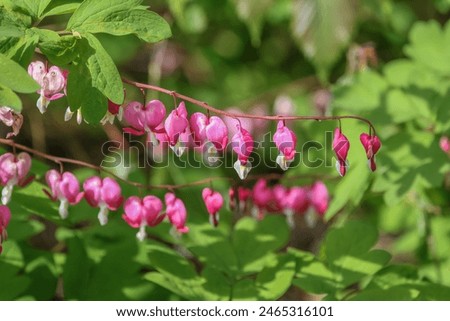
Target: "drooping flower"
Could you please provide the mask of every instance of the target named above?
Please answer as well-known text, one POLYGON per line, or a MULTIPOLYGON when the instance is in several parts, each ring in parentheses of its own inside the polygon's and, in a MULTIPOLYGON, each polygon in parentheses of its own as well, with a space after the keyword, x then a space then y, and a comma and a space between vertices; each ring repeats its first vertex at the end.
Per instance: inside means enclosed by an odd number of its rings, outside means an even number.
POLYGON ((254 146, 254 142, 253 138, 249 132, 240 126, 240 124, 236 124, 238 130, 236 134, 232 138, 232 146, 233 150, 238 156, 238 160, 234 164, 234 168, 238 174, 241 179, 245 179, 252 167, 248 159, 253 150, 254 146))
POLYGON ((288 170, 290 163, 294 160, 296 152, 295 148, 297 140, 295 133, 293 131, 286 127, 284 121, 279 121, 277 126, 277 130, 273 137, 275 143, 280 152, 276 160, 277 164, 284 170, 288 170))
POLYGON ((446 136, 442 136, 440 139, 439 143, 441 150, 445 153, 450 154, 450 139, 446 136))
POLYGON ((10 138, 14 136, 17 136, 20 131, 21 128, 23 123, 23 117, 21 113, 18 113, 9 107, 5 106, 1 106, 0 109, 0 121, 4 124, 9 127, 12 127, 12 132, 8 133, 6 137, 6 138, 10 138))
POLYGON ((68 72, 59 68, 60 67, 54 66, 50 67, 48 70, 45 64, 41 61, 30 62, 30 64, 28 67, 28 74, 42 87, 38 92, 40 96, 37 102, 37 106, 40 112, 43 113, 45 112, 51 100, 52 101, 58 99, 64 96, 64 93, 61 92, 66 89, 67 76, 68 72))
POLYGON ((328 209, 329 201, 329 196, 328 191, 326 186, 323 182, 319 181, 316 181, 311 187, 309 191, 309 199, 310 203, 316 212, 319 216, 323 216, 327 210, 328 209))
MULTIPOLYGON (((73 115, 75 112, 71 110, 70 106, 68 106, 65 113, 64 120, 66 122, 72 119, 73 115)), ((81 108, 78 108, 76 112, 76 119, 78 125, 80 125, 82 123, 83 119, 81 108)))
POLYGON ((350 147, 350 143, 346 136, 342 134, 340 128, 336 128, 334 132, 333 145, 333 149, 337 157, 336 168, 340 175, 344 176, 349 167, 349 164, 347 160, 347 155, 350 147))
POLYGON ((121 121, 123 116, 123 109, 121 105, 122 104, 116 104, 111 101, 108 98, 108 109, 105 115, 101 121, 100 121, 102 125, 104 125, 108 122, 111 124, 113 124, 116 117, 117 117, 119 121, 121 121))
POLYGON ((48 195, 53 201, 60 200, 59 213, 62 219, 66 219, 68 216, 68 208, 69 204, 74 205, 79 203, 83 197, 84 193, 80 191, 80 185, 78 180, 73 174, 69 172, 65 172, 61 174, 57 170, 52 169, 47 172, 45 177, 47 183, 50 188, 51 193, 48 193, 48 195))
POLYGON ((202 192, 202 197, 205 203, 207 210, 209 214, 211 224, 216 227, 218 225, 219 219, 219 212, 223 205, 224 200, 221 194, 209 188, 204 188, 202 192))
POLYGON ((2 252, 2 243, 7 240, 8 235, 7 232, 6 228, 8 225, 11 217, 11 213, 8 207, 4 205, 0 205, 0 255, 2 252))
POLYGON ((206 151, 208 156, 207 160, 211 164, 215 163, 217 151, 221 151, 224 150, 228 142, 228 130, 222 119, 216 116, 207 117, 207 116, 198 112, 191 115, 190 120, 190 128, 193 136, 194 142, 197 146, 202 146, 204 151, 206 151))
POLYGON ((108 220, 108 216, 109 210, 117 210, 123 201, 123 197, 121 195, 121 190, 120 186, 114 179, 107 177, 102 180, 99 176, 93 176, 85 181, 83 185, 85 196, 86 201, 93 207, 99 207, 100 209, 98 216, 99 221, 101 225, 107 224, 108 220))
POLYGON ((360 140, 366 152, 366 157, 367 155, 369 169, 372 171, 376 170, 375 156, 378 151, 381 147, 381 143, 379 139, 376 135, 369 135, 363 132, 360 136, 360 140))
POLYGON ((150 195, 141 199, 136 196, 129 197, 124 204, 124 212, 125 212, 122 216, 125 221, 133 228, 140 228, 136 236, 140 241, 143 241, 147 235, 145 230, 146 226, 156 226, 164 219, 165 215, 161 213, 163 205, 160 199, 154 196, 150 195))
POLYGON ((260 220, 264 218, 265 211, 273 212, 277 210, 278 208, 276 200, 274 196, 273 190, 267 185, 267 181, 264 179, 259 179, 254 186, 252 192, 252 196, 253 202, 256 207, 252 211, 253 216, 260 220))
POLYGON ((188 130, 189 126, 189 122, 187 118, 188 114, 184 102, 181 102, 169 115, 164 122, 164 126, 170 148, 172 149, 177 156, 181 156, 185 149, 186 148, 185 141, 181 140, 180 137, 182 135, 188 130))
POLYGON ((30 169, 31 165, 31 158, 29 154, 22 152, 16 156, 11 153, 6 153, 0 156, 0 182, 4 187, 2 191, 2 202, 5 206, 10 200, 14 186, 17 185, 21 186, 25 184, 27 175, 30 169))
POLYGON ((124 110, 124 118, 131 127, 124 128, 123 131, 133 135, 140 136, 147 133, 149 141, 155 145, 159 144, 156 138, 156 133, 163 131, 162 125, 166 112, 164 104, 158 100, 153 100, 144 105, 136 101, 129 102, 124 110))
POLYGON ((287 222, 292 229, 295 226, 294 217, 295 214, 300 215, 305 213, 309 206, 307 190, 302 187, 297 187, 287 188, 281 185, 276 185, 273 190, 275 198, 277 202, 279 210, 282 210, 286 217, 287 222))
POLYGON ((169 220, 174 228, 180 233, 185 233, 189 232, 189 228, 184 224, 186 224, 187 212, 184 204, 182 200, 178 198, 172 193, 165 193, 166 213, 167 217, 168 215, 169 220))

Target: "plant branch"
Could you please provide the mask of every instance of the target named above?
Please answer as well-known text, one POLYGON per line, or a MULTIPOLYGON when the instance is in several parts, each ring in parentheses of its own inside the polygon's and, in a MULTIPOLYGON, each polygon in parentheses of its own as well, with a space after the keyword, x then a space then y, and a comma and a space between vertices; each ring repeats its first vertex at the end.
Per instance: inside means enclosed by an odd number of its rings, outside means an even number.
POLYGON ((237 119, 240 118, 244 118, 266 120, 307 120, 324 121, 346 119, 355 119, 367 123, 371 129, 374 135, 376 135, 375 129, 371 121, 363 117, 354 115, 330 116, 288 116, 268 115, 264 116, 241 113, 232 113, 221 110, 209 105, 207 103, 182 94, 158 86, 145 84, 122 78, 123 82, 134 86, 140 89, 147 89, 163 93, 191 103, 216 114, 237 119))
MULTIPOLYGON (((103 167, 79 160, 51 155, 20 144, 15 143, 13 140, 0 138, 0 144, 11 146, 14 152, 17 149, 27 152, 51 161, 59 165, 62 172, 64 163, 77 165, 83 167, 88 168, 114 176, 118 180, 132 186, 149 190, 152 189, 158 189, 173 190, 195 186, 208 185, 218 180, 225 180, 237 186, 239 181, 230 177, 221 176, 217 177, 211 177, 184 184, 177 184, 175 185, 169 184, 151 185, 143 184, 125 179, 104 168, 103 167)), ((285 175, 276 173, 271 173, 267 174, 251 175, 245 181, 253 181, 260 178, 271 179, 282 179, 285 175)), ((310 178, 317 179, 315 178, 330 179, 336 178, 335 176, 331 176, 315 174, 306 175, 290 176, 289 179, 310 178)))

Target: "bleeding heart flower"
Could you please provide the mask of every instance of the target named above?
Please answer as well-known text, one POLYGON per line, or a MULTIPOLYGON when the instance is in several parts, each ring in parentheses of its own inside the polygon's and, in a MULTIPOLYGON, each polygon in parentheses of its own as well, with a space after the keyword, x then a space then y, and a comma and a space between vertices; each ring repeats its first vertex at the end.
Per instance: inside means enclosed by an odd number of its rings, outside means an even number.
POLYGON ((116 117, 121 121, 122 119, 123 113, 123 109, 120 104, 116 104, 109 100, 108 101, 108 109, 105 115, 101 121, 100 121, 102 125, 104 125, 108 122, 111 124, 113 124, 116 117))
POLYGON ((204 188, 202 192, 202 197, 205 203, 207 210, 209 214, 211 224, 216 227, 218 225, 219 219, 219 213, 218 213, 222 207, 224 201, 222 195, 216 191, 214 191, 209 188, 204 188))
POLYGON ((4 124, 9 127, 12 127, 12 132, 8 133, 6 137, 6 138, 10 138, 14 136, 17 136, 20 131, 21 128, 23 123, 23 117, 21 113, 18 113, 9 107, 5 106, 1 106, 3 107, 0 107, 0 121, 4 124))
POLYGON ((450 139, 448 137, 444 136, 443 135, 440 139, 439 144, 442 151, 444 151, 444 153, 450 154, 450 139))
POLYGON ((381 147, 381 143, 379 139, 376 135, 369 135, 363 132, 360 136, 360 140, 366 152, 366 153, 368 160, 368 164, 371 171, 376 171, 375 155, 381 147))
POLYGON ((180 135, 186 132, 189 127, 189 122, 187 118, 187 111, 184 102, 181 102, 178 107, 173 110, 169 115, 165 121, 164 126, 168 141, 169 145, 174 152, 177 156, 181 156, 184 151, 186 146, 182 140, 180 140, 180 135))
POLYGON ((48 70, 43 62, 39 61, 29 63, 31 64, 28 67, 28 74, 42 87, 38 92, 40 96, 37 102, 37 106, 40 112, 44 113, 49 105, 50 101, 58 99, 64 96, 64 93, 60 92, 65 91, 67 79, 68 72, 59 68, 60 67, 54 66, 50 67, 48 70))
POLYGON ((166 213, 167 217, 168 215, 169 220, 175 229, 180 233, 185 233, 189 232, 189 228, 185 225, 187 216, 186 208, 182 200, 178 198, 177 199, 173 193, 165 193, 166 213))
POLYGON ((208 118, 207 116, 198 112, 191 115, 190 120, 190 126, 192 134, 194 139, 194 143, 198 146, 203 146, 204 150, 206 150, 208 155, 215 157, 218 151, 224 150, 227 145, 228 141, 228 130, 225 124, 221 118, 214 116, 208 118))
POLYGON ((133 135, 140 136, 147 133, 149 142, 150 140, 156 146, 158 143, 155 134, 163 131, 162 125, 166 112, 164 104, 158 100, 152 100, 144 106, 140 103, 136 101, 129 102, 124 110, 124 118, 131 127, 125 128, 122 130, 133 135))
POLYGON ((123 197, 121 195, 121 190, 120 186, 114 179, 107 177, 102 180, 99 176, 95 176, 86 180, 83 185, 85 196, 86 201, 93 207, 99 207, 100 209, 98 216, 99 221, 101 225, 107 224, 108 220, 108 216, 109 210, 117 210, 123 201, 123 197))
POLYGON ((315 210, 319 216, 323 216, 327 210, 328 209, 329 201, 329 196, 328 191, 326 186, 323 182, 319 181, 316 181, 312 186, 309 191, 309 200, 312 206, 315 210))
POLYGON ((17 157, 10 153, 6 153, 0 156, 0 181, 1 185, 5 186, 2 191, 2 202, 5 206, 10 200, 14 186, 17 185, 21 186, 25 184, 26 180, 25 178, 29 171, 31 166, 31 158, 29 154, 22 152, 17 157))
POLYGON ((340 175, 344 176, 349 167, 349 164, 346 158, 350 147, 350 143, 345 135, 342 134, 340 128, 336 128, 334 132, 333 145, 333 149, 336 155, 338 160, 336 162, 336 168, 340 175))
POLYGON ((259 179, 256 183, 253 188, 252 195, 253 202, 257 209, 254 208, 252 213, 254 217, 261 220, 264 216, 264 211, 270 211, 276 207, 276 200, 274 196, 273 192, 271 188, 267 186, 267 181, 264 179, 259 179))
POLYGON ((124 212, 125 212, 122 216, 125 221, 133 228, 139 228, 139 232, 135 235, 141 242, 145 239, 147 235, 145 231, 145 226, 156 226, 164 219, 165 215, 161 214, 162 208, 162 203, 160 199, 154 196, 150 195, 145 197, 142 199, 136 196, 129 197, 125 202, 124 207, 124 212))
POLYGON ((290 163, 294 160, 296 152, 295 148, 297 141, 296 136, 293 131, 286 127, 284 121, 279 121, 278 123, 277 130, 273 137, 275 143, 280 152, 278 156, 276 161, 279 166, 284 170, 288 170, 290 163))
POLYGON ((9 223, 11 217, 11 213, 8 207, 4 205, 0 205, 0 255, 2 252, 2 243, 7 240, 8 235, 6 229, 9 223))
POLYGON ((238 156, 238 160, 234 164, 234 168, 238 174, 241 179, 245 179, 252 167, 248 160, 249 157, 253 150, 254 146, 254 142, 253 138, 248 131, 241 127, 239 123, 236 126, 238 130, 236 134, 232 138, 232 146, 233 150, 238 156))
POLYGON ((84 193, 80 191, 80 185, 77 178, 73 174, 69 172, 65 172, 62 174, 53 169, 46 172, 46 181, 51 190, 51 194, 47 193, 52 200, 60 200, 59 213, 62 219, 66 219, 68 216, 68 205, 74 205, 80 202, 83 197, 84 193))

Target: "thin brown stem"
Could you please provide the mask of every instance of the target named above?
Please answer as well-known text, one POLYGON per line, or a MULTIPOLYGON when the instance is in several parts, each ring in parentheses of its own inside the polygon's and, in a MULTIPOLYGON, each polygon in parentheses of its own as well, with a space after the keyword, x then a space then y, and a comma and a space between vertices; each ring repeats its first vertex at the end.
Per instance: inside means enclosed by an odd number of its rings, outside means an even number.
MULTIPOLYGON (((229 181, 232 185, 238 185, 239 181, 230 177, 226 177, 222 176, 218 177, 212 177, 188 183, 174 185, 170 184, 152 185, 143 184, 125 179, 118 176, 112 172, 100 166, 78 160, 56 156, 48 154, 20 144, 15 143, 13 140, 0 138, 0 144, 11 146, 14 149, 18 149, 32 154, 51 161, 58 165, 60 167, 60 171, 63 171, 63 164, 66 163, 88 168, 114 176, 117 180, 135 187, 148 190, 153 189, 163 189, 171 191, 178 189, 195 186, 212 184, 214 181, 223 180, 229 181)), ((270 180, 278 179, 282 179, 284 174, 270 173, 268 174, 250 175, 245 181, 253 181, 262 178, 270 180)), ((325 179, 331 179, 336 178, 331 176, 316 174, 318 175, 313 174, 307 175, 290 176, 289 179, 311 178, 316 179, 320 178, 325 179)))
POLYGON ((265 116, 241 113, 232 113, 221 110, 209 105, 205 102, 200 101, 191 97, 157 86, 137 82, 122 78, 123 82, 134 86, 140 89, 147 89, 163 93, 189 102, 216 114, 237 119, 240 118, 259 119, 264 120, 306 120, 325 121, 347 119, 355 119, 367 123, 375 135, 376 131, 371 121, 363 117, 355 115, 327 116, 285 116, 265 115, 265 116))

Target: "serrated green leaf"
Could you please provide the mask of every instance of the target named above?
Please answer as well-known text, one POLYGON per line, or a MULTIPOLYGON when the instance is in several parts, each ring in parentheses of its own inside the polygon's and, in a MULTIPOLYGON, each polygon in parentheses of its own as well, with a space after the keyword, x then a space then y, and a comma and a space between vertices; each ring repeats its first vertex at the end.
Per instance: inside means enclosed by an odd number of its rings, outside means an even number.
POLYGON ((29 29, 25 33, 23 37, 17 38, 6 38, 2 41, 0 41, 1 46, 0 53, 2 53, 9 58, 19 63, 22 67, 27 68, 27 67, 31 61, 32 56, 34 55, 34 51, 39 40, 39 36, 29 29))
POLYGON ((0 14, 0 37, 19 37, 24 35, 25 30, 26 26, 10 11, 5 9, 6 8, 1 7, 0 14))
POLYGON ((22 110, 22 104, 21 100, 11 89, 0 86, 0 106, 6 106, 10 107, 19 112, 22 110))
POLYGON ((8 58, 4 55, 0 53, 0 70, 3 70, 0 74, 0 84, 13 90, 17 92, 24 93, 30 93, 38 90, 40 87, 28 74, 21 66, 12 60, 8 58))

